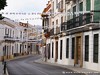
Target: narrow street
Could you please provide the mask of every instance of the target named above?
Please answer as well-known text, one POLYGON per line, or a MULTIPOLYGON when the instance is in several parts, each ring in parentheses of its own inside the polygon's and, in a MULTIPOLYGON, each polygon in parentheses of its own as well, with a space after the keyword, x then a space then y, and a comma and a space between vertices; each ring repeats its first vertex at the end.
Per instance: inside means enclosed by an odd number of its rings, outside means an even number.
POLYGON ((82 74, 65 74, 62 72, 72 72, 72 71, 65 68, 62 68, 57 66, 53 66, 45 64, 41 64, 34 62, 36 60, 40 58, 40 56, 38 55, 34 55, 36 56, 30 56, 18 59, 14 60, 8 62, 7 64, 9 75, 84 75, 82 74))

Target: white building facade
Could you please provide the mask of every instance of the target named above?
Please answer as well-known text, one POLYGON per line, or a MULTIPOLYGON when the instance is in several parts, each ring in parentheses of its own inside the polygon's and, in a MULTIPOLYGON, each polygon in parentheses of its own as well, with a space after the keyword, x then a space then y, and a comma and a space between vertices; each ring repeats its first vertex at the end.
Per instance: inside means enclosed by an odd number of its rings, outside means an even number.
MULTIPOLYGON (((14 21, 7 18, 2 19, 4 20, 0 20, 0 60, 5 59, 3 58, 8 59, 10 59, 17 56, 24 55, 32 53, 32 51, 35 51, 33 50, 32 49, 35 49, 30 47, 32 46, 30 44, 29 46, 29 41, 33 41, 32 43, 34 43, 34 41, 33 40, 31 37, 32 40, 30 40, 31 35, 28 35, 30 32, 27 31, 32 30, 34 29, 32 27, 34 26, 27 24, 29 23, 14 22, 14 21), (30 49, 28 48, 32 48, 31 49, 31 52, 30 49)), ((34 32, 31 32, 32 35, 34 32)), ((32 36, 34 36, 33 34, 32 36)))
POLYGON ((49 25, 51 28, 49 37, 46 37, 46 43, 48 55, 48 59, 47 61, 49 62, 61 64, 68 65, 78 66, 81 67, 98 71, 100 71, 100 43, 99 45, 100 39, 100 22, 99 24, 100 18, 99 14, 100 15, 98 11, 99 10, 100 2, 99 0, 60 0, 50 0, 51 2, 51 7, 54 7, 50 9, 54 11, 54 13, 60 12, 60 14, 53 15, 53 17, 49 18, 51 20, 49 24, 49 25), (59 3, 63 5, 59 10, 59 3), (56 30, 60 27, 60 32, 56 30))

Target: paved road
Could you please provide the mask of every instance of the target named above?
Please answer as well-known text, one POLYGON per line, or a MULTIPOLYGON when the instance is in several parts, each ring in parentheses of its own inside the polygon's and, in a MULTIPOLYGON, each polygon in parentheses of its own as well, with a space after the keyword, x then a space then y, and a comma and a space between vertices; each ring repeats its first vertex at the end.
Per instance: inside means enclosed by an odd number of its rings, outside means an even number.
POLYGON ((65 74, 62 72, 72 72, 72 71, 65 68, 62 68, 57 66, 53 66, 45 64, 41 64, 34 62, 36 60, 40 58, 40 56, 38 55, 34 55, 36 56, 30 56, 18 59, 14 60, 8 62, 7 64, 9 75, 84 75, 82 74, 65 74))

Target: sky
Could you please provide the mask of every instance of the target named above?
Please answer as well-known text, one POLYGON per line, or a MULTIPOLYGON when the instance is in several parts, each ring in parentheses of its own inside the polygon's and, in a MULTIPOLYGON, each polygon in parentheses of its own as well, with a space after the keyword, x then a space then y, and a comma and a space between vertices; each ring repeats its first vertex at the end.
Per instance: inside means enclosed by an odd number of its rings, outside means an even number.
MULTIPOLYGON (((11 13, 9 12, 13 13, 11 12, 20 13, 24 13, 22 12, 27 13, 42 13, 43 9, 45 8, 48 1, 49 0, 7 0, 7 5, 4 10, 1 10, 1 12, 7 13, 5 12, 11 13)), ((28 19, 32 18, 30 19, 35 18, 41 18, 41 16, 39 15, 17 15, 3 14, 3 16, 7 17, 13 20, 24 22, 25 22, 29 21, 27 22, 33 25, 42 25, 42 23, 41 19, 29 20, 20 20, 23 19, 27 19, 28 17, 28 19)))

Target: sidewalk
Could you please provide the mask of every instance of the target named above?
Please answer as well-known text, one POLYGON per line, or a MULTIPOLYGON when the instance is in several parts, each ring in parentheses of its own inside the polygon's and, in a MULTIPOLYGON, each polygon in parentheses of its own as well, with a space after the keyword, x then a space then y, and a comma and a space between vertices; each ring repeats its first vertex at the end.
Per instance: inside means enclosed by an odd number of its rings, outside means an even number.
MULTIPOLYGON (((85 75, 100 75, 100 72, 83 68, 75 67, 71 65, 61 65, 61 64, 57 64, 57 63, 44 62, 42 59, 39 59, 34 62, 43 64, 54 65, 55 66, 63 67, 64 68, 70 69, 70 70, 75 71, 73 73, 84 73, 85 75)), ((66 72, 64 72, 66 74, 66 72)), ((67 73, 68 73, 68 72, 67 73)))
POLYGON ((3 75, 3 66, 1 61, 0 64, 0 75, 3 75))
MULTIPOLYGON (((4 75, 3 72, 3 65, 1 61, 0 63, 0 75, 4 75)), ((8 71, 6 69, 6 75, 8 75, 8 71)))

